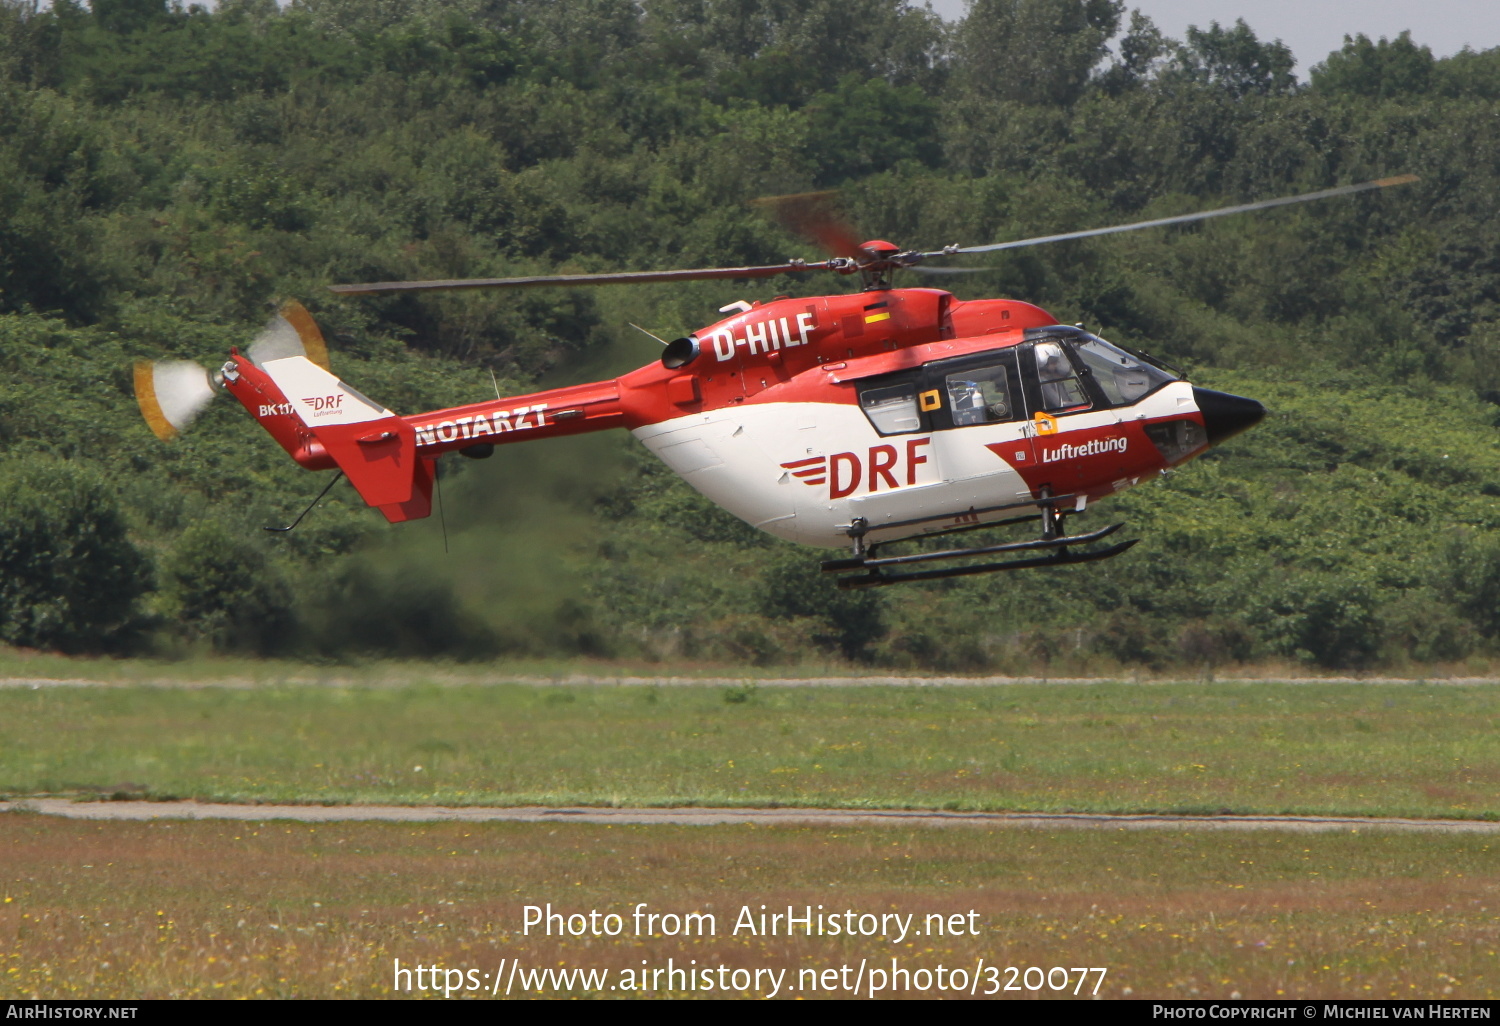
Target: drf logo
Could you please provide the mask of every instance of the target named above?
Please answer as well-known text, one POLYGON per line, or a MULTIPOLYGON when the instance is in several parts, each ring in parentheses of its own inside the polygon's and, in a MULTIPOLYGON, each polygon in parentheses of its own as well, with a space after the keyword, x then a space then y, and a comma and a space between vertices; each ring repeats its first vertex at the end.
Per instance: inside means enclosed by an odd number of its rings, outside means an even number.
POLYGON ((830 500, 849 496, 862 488, 870 493, 915 485, 918 478, 918 467, 928 463, 928 457, 922 450, 931 443, 930 437, 907 439, 902 447, 895 444, 881 444, 869 447, 864 456, 851 452, 839 453, 826 457, 812 457, 780 464, 794 477, 812 488, 828 484, 830 500))
POLYGON ((302 402, 311 407, 315 413, 326 411, 337 411, 341 409, 345 395, 341 393, 334 395, 310 397, 303 398, 302 402))

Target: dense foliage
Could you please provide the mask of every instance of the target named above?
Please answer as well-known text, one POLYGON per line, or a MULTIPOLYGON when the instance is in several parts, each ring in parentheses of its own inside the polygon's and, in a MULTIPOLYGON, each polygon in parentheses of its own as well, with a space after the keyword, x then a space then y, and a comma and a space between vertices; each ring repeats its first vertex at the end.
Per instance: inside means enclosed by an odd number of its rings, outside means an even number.
POLYGON ((127 524, 113 498, 95 474, 54 460, 8 463, 0 477, 0 638, 13 644, 80 652, 120 643, 134 625, 134 603, 149 585, 149 563, 127 537, 127 524))
MULTIPOLYGON (((1239 22, 1169 39, 1118 0, 975 0, 956 26, 902 0, 307 0, 226 0, 211 12, 162 0, 0 1, 0 640, 47 648, 479 657, 506 653, 780 662, 823 658, 957 671, 1107 661, 1155 667, 1281 658, 1338 668, 1490 658, 1500 644, 1500 468, 1494 434, 1500 388, 1500 49, 1439 59, 1411 39, 1350 39, 1298 85, 1290 52, 1239 22), (976 243, 1180 212, 1406 172, 1422 175, 1419 186, 1258 216, 1000 255, 956 293, 1018 296, 1190 368, 1196 381, 1265 399, 1273 414, 1263 426, 1176 474, 1104 507, 1145 540, 1126 557, 1100 566, 841 596, 815 572, 816 554, 771 541, 710 506, 621 434, 503 449, 488 464, 444 467, 443 516, 391 530, 342 488, 296 532, 271 537, 319 488, 226 401, 170 446, 151 438, 129 397, 131 359, 180 356, 211 365, 252 336, 275 299, 301 297, 324 323, 341 375, 403 413, 506 391, 618 372, 655 356, 630 321, 667 336, 708 323, 739 288, 720 285, 335 300, 321 286, 337 281, 753 263, 813 254, 749 205, 756 196, 832 186, 867 233, 917 246, 976 243)), ((839 283, 791 279, 753 286, 751 294, 815 294, 839 283)))

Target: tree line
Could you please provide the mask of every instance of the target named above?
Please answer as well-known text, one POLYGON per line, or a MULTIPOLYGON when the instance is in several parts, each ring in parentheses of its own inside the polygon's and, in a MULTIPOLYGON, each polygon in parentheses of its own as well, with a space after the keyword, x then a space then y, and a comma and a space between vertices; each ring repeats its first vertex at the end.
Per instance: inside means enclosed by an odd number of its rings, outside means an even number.
POLYGON ((751 662, 827 660, 960 671, 1043 665, 1199 666, 1278 658, 1337 668, 1491 659, 1500 640, 1499 476, 1494 433, 1500 399, 1500 49, 1437 58, 1412 38, 1350 38, 1297 82, 1291 52, 1244 24, 1197 26, 1177 41, 1117 0, 974 0, 956 25, 904 0, 300 0, 230 0, 211 11, 152 0, 0 0, 0 641, 55 650, 477 658, 508 654, 751 662), (622 371, 655 357, 631 321, 668 338, 711 322, 727 300, 840 288, 824 280, 341 300, 323 290, 331 282, 765 263, 818 253, 759 214, 754 198, 831 187, 861 232, 922 248, 1041 235, 1406 173, 1423 177, 1417 186, 1208 225, 998 254, 952 288, 960 297, 1010 295, 1187 367, 1197 382, 1264 398, 1273 414, 1256 432, 1106 507, 1145 539, 1129 556, 1098 567, 841 594, 816 574, 816 554, 770 541, 708 504, 622 435, 516 447, 481 465, 444 467, 445 517, 392 530, 339 489, 297 532, 271 537, 319 488, 227 402, 214 405, 184 440, 162 446, 140 425, 129 390, 132 359, 176 356, 214 367, 288 296, 308 303, 326 330, 339 374, 401 413, 512 391, 622 371))

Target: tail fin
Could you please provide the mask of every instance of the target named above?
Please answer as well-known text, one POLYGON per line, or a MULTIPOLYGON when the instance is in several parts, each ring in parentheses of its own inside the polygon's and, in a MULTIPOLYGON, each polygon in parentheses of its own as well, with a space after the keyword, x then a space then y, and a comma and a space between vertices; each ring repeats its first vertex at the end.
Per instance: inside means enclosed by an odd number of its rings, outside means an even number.
POLYGON ((268 360, 260 366, 310 431, 368 504, 379 508, 389 521, 398 522, 430 515, 435 461, 418 456, 414 428, 400 417, 350 387, 304 355, 268 360))

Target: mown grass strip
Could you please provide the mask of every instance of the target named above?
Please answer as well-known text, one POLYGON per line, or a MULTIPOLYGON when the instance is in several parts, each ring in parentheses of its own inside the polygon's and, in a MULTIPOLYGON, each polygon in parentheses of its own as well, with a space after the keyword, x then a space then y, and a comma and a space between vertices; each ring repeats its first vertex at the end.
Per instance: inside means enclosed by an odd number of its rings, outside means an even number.
POLYGON ((483 686, 206 688, 193 690, 122 687, 0 691, 0 793, 10 796, 65 794, 245 801, 427 804, 776 805, 1050 811, 1286 812, 1427 817, 1493 817, 1500 806, 1500 687, 1330 684, 1118 684, 937 688, 711 688, 483 686))

